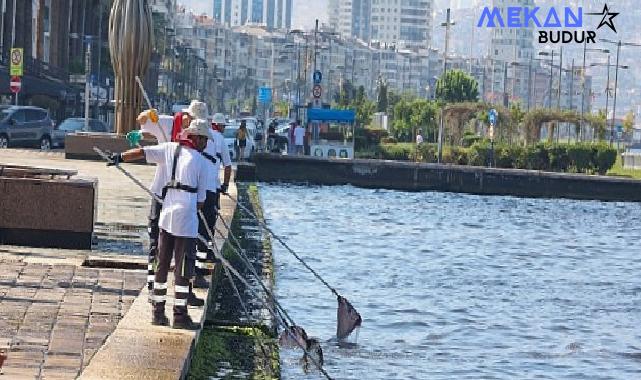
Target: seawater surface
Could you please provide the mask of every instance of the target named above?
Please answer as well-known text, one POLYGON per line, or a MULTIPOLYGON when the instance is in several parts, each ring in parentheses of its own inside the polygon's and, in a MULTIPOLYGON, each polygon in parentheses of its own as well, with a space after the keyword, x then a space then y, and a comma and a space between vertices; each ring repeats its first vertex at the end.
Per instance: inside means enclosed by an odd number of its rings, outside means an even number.
MULTIPOLYGON (((480 196, 435 192, 415 193, 342 187, 311 187, 280 185, 260 185, 260 192, 268 225, 359 310, 364 319, 356 345, 342 349, 329 340, 335 335, 336 301, 332 294, 277 243, 273 241, 277 297, 295 321, 323 342, 326 372, 338 379, 641 379, 641 208, 639 204, 480 196)), ((281 350, 283 379, 322 379, 319 373, 304 374, 299 364, 300 352, 281 350)))

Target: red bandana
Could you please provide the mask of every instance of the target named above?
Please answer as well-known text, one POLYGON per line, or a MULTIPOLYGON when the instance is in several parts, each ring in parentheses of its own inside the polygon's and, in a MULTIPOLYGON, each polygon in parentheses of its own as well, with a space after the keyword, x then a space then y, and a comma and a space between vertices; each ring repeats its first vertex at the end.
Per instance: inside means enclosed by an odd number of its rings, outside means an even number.
POLYGON ((193 149, 197 149, 195 145, 192 140, 187 138, 184 138, 177 141, 181 146, 187 147, 193 149))

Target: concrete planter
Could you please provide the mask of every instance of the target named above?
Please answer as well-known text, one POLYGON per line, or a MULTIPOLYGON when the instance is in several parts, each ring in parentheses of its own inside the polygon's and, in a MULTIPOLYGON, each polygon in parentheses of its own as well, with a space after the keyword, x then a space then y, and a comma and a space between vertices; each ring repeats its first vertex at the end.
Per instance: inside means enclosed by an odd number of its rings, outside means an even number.
POLYGON ((91 249, 93 230, 96 217, 97 191, 98 187, 97 180, 70 178, 73 173, 50 173, 34 168, 37 175, 28 175, 29 170, 25 167, 18 170, 5 171, 0 177, 0 244, 69 249, 91 249))
MULTIPOLYGON (((118 152, 122 152, 131 148, 125 137, 121 135, 109 133, 94 133, 80 132, 82 133, 68 134, 65 138, 65 158, 69 159, 92 160, 103 160, 100 156, 94 152, 93 147, 97 147, 103 151, 118 152)), ((141 145, 152 145, 152 143, 142 141, 141 145)))

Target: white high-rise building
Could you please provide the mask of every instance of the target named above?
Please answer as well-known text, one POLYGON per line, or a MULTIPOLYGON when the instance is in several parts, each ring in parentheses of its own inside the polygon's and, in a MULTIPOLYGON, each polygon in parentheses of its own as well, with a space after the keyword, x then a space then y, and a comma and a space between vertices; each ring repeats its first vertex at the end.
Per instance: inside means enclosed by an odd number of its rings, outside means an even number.
POLYGON ((248 24, 259 24, 264 25, 271 29, 291 29, 292 21, 293 0, 213 0, 214 16, 214 20, 222 24, 230 26, 240 26, 248 24))
POLYGON ((344 36, 349 36, 358 38, 364 40, 369 40, 370 31, 371 7, 372 0, 329 0, 328 4, 329 22, 331 27, 337 32, 344 36))
POLYGON ((389 45, 400 45, 414 50, 421 49, 427 49, 431 44, 432 16, 433 0, 353 0, 349 1, 330 0, 328 4, 329 8, 330 24, 335 30, 345 36, 352 36, 367 41, 374 41, 389 45))
MULTIPOLYGON (((534 58, 534 33, 532 24, 522 28, 494 28, 490 46, 489 57, 492 61, 493 71, 492 78, 493 86, 491 91, 495 94, 507 94, 511 101, 521 100, 522 102, 527 101, 530 70, 529 71, 530 60, 534 58), (504 80, 507 75, 507 82, 504 80)), ((506 9, 511 6, 534 8, 535 4, 534 0, 494 0, 492 6, 501 9, 503 18, 507 18, 506 9)))

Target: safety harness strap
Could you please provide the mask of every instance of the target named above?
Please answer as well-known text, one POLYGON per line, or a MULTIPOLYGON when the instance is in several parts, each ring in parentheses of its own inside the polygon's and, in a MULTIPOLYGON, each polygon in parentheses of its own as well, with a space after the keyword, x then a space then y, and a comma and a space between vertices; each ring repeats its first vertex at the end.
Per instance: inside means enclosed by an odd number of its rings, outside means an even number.
POLYGON ((203 152, 200 153, 207 159, 212 162, 212 164, 216 165, 217 163, 217 162, 216 158, 208 153, 203 151, 203 152))
POLYGON ((185 191, 191 193, 197 193, 197 188, 185 185, 175 180, 176 170, 178 160, 182 147, 181 145, 178 145, 174 153, 174 156, 172 169, 171 180, 163 187, 162 194, 162 199, 164 199, 169 189, 175 189, 185 191))

